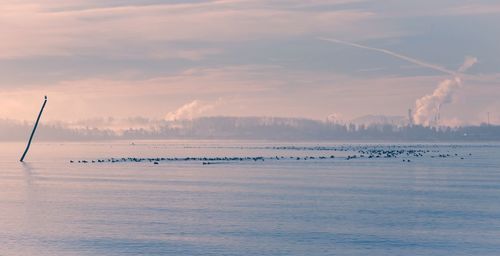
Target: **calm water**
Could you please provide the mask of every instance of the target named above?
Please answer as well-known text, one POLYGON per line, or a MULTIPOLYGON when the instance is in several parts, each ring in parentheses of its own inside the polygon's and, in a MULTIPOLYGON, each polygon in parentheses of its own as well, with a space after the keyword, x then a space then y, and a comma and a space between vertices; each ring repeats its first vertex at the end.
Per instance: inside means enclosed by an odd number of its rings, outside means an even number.
POLYGON ((304 143, 176 142, 97 143, 35 143, 25 165, 17 162, 24 145, 0 143, 0 255, 500 255, 500 145, 402 145, 398 146, 430 150, 424 157, 412 158, 410 163, 402 162, 402 158, 345 160, 346 152, 307 149, 315 143, 304 143), (328 156, 334 154, 336 159, 297 161, 292 159, 260 162, 231 162, 204 166, 199 162, 126 163, 70 164, 69 160, 92 159, 111 157, 279 156, 328 156), (304 146, 300 149, 272 149, 272 146, 304 146), (431 157, 439 154, 451 154, 447 158, 431 157))

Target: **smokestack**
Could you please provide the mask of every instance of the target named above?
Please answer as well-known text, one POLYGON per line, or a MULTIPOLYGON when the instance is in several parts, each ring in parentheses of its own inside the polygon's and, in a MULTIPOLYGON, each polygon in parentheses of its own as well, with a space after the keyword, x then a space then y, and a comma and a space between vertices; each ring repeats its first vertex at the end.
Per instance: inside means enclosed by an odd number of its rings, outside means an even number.
POLYGON ((438 107, 436 115, 436 119, 435 126, 438 127, 439 127, 441 116, 441 104, 439 104, 438 107))
POLYGON ((415 105, 415 111, 412 122, 419 125, 428 126, 437 125, 440 118, 440 110, 441 106, 452 102, 452 97, 456 90, 461 87, 461 75, 478 62, 477 57, 466 56, 464 61, 457 71, 451 70, 436 64, 426 62, 385 49, 372 47, 350 42, 329 38, 318 38, 321 40, 327 41, 339 44, 347 45, 353 47, 378 52, 424 67, 439 71, 452 76, 452 77, 441 82, 433 92, 416 100, 415 105))
POLYGON ((413 117, 412 109, 410 107, 408 110, 408 125, 409 127, 413 127, 414 122, 413 117))

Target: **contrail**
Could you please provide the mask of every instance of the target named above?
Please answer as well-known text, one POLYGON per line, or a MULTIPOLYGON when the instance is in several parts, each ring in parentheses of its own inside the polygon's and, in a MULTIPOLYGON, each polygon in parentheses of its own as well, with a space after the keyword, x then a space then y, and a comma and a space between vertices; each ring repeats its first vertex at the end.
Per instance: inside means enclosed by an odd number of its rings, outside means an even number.
POLYGON ((451 103, 453 95, 462 85, 462 77, 466 75, 462 74, 479 61, 476 57, 468 56, 460 68, 456 71, 451 70, 441 66, 423 61, 410 57, 385 49, 372 47, 350 42, 328 38, 318 38, 321 40, 349 46, 362 49, 379 52, 424 67, 445 73, 453 76, 453 79, 446 79, 440 83, 432 93, 424 96, 415 101, 416 111, 412 118, 416 124, 427 126, 435 125, 439 125, 440 112, 443 105, 451 103))
POLYGON ((340 40, 328 38, 318 38, 318 39, 335 43, 346 45, 353 47, 374 51, 386 54, 392 56, 396 58, 401 59, 420 66, 428 68, 445 73, 450 75, 457 76, 459 75, 459 72, 453 71, 441 66, 423 61, 410 57, 401 54, 385 49, 372 47, 359 44, 340 40))

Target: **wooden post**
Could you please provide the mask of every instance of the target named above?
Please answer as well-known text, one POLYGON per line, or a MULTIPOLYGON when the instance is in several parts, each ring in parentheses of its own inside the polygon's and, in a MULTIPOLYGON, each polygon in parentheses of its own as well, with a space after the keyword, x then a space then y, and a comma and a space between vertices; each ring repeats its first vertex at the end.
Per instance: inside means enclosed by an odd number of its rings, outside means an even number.
POLYGON ((47 96, 45 96, 44 101, 44 102, 38 116, 36 121, 32 132, 30 137, 26 148, 20 160, 20 162, 23 162, 26 155, 29 149, 33 138, 35 133, 40 119, 47 102, 47 96))

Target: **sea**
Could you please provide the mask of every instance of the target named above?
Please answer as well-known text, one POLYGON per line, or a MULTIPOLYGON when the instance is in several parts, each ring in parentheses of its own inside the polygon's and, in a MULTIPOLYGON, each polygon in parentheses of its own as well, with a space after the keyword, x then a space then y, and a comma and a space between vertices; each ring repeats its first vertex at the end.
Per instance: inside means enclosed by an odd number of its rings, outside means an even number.
POLYGON ((66 256, 111 255, 372 255, 442 256, 447 255, 500 255, 500 143, 447 144, 443 143, 355 143, 248 141, 117 141, 95 142, 39 142, 35 141, 24 163, 19 162, 25 143, 0 143, 0 255, 62 255, 66 256))

